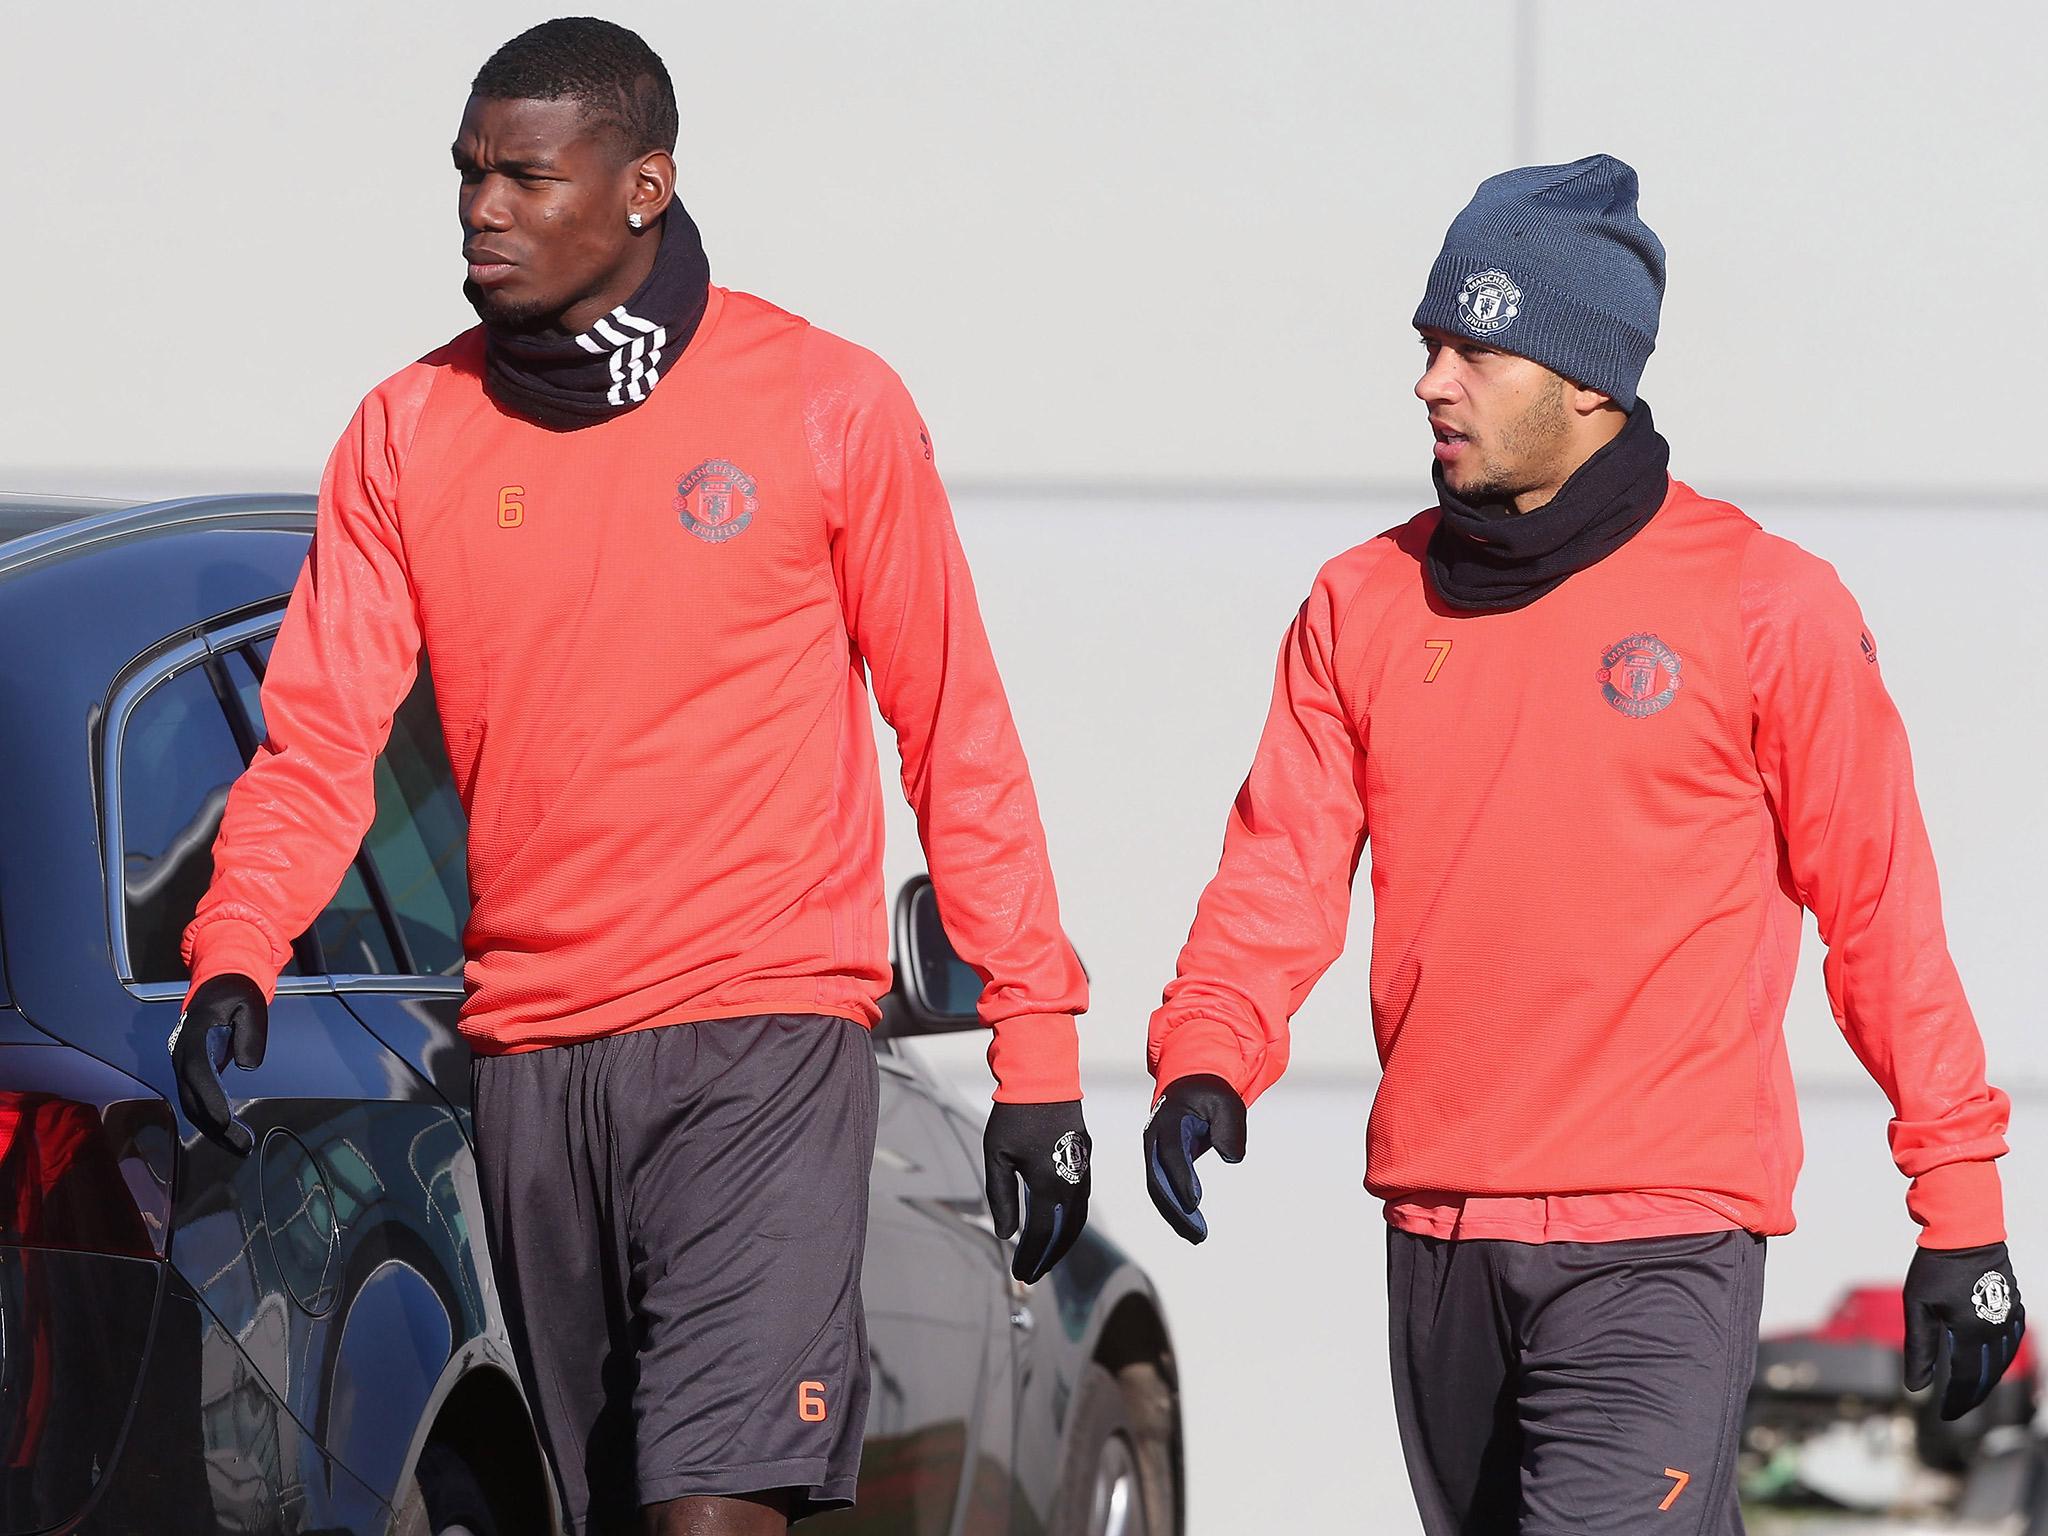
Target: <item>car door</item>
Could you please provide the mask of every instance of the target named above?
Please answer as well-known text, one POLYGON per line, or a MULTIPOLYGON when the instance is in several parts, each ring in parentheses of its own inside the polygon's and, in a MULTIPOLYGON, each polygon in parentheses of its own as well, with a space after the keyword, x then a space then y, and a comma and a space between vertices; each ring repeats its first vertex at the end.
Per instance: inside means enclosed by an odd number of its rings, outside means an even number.
MULTIPOLYGON (((223 1073, 230 1100, 257 1140, 257 1152, 242 1159, 189 1132, 185 1137, 168 1256, 195 1295, 206 1455, 217 1508, 283 1498, 334 1472, 303 1463, 330 1454, 381 1498, 389 1498, 411 1434, 396 1383, 437 1378, 462 1320, 474 1315, 477 1284, 444 1165, 464 1139, 452 1111, 426 1079, 374 1036, 344 1005, 330 971, 397 948, 374 881, 359 864, 298 944, 278 983, 263 1066, 223 1073), (407 1324, 373 1329, 368 1317, 407 1324)), ((174 647, 130 678, 110 708, 106 775, 116 970, 144 1013, 143 1033, 168 1038, 186 985, 177 939, 212 875, 212 846, 228 790, 261 735, 260 709, 251 706, 274 614, 174 647)))
MULTIPOLYGON (((449 1116, 417 1127, 405 1156, 404 1197, 392 1202, 386 1170, 349 1138, 331 1138, 317 1152, 335 1203, 336 1225, 346 1232, 377 1209, 376 1240, 355 1259, 366 1280, 349 1301, 363 1323, 341 1330, 336 1373, 376 1387, 361 1400, 377 1419, 338 1416, 332 1436, 379 1485, 401 1474, 405 1441, 379 1431, 377 1420, 421 1412, 453 1345, 503 1328, 490 1274, 471 1142, 468 1049, 455 1028, 463 996, 463 931, 470 909, 466 859, 466 822, 442 740, 430 673, 423 658, 417 679, 398 709, 373 770, 375 813, 355 862, 313 930, 323 968, 341 1004, 387 1049, 435 1089, 449 1116), (383 1330, 366 1320, 380 1316, 401 1325, 383 1330), (418 1250, 431 1256, 423 1265, 400 1256, 418 1250)), ((254 739, 264 734, 260 686, 274 634, 258 628, 218 642, 223 666, 254 739)))

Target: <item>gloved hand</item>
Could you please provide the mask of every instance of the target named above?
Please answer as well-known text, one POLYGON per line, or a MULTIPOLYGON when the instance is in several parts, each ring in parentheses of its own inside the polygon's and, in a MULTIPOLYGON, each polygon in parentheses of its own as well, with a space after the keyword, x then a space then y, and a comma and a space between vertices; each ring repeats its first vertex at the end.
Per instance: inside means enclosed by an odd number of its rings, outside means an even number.
POLYGON ((267 1006, 262 990, 252 978, 238 974, 221 974, 200 985, 169 1039, 180 1103, 194 1126, 238 1155, 246 1156, 254 1146, 252 1132, 232 1114, 219 1074, 231 1059, 242 1069, 254 1069, 263 1063, 267 1042, 267 1006))
POLYGON ((984 1137, 987 1196, 997 1235, 1006 1240, 1020 1230, 1016 1179, 1022 1177, 1025 1193, 1022 1233, 1013 1255, 1012 1272, 1016 1279, 1029 1284, 1050 1271, 1069 1251, 1085 1226, 1091 1185, 1090 1164, 1092 1143, 1084 1124, 1080 1100, 1035 1104, 996 1102, 991 1108, 984 1137))
POLYGON ((1152 1201, 1171 1227, 1190 1243, 1200 1243, 1208 1234, 1208 1224, 1197 1208, 1203 1191, 1193 1163, 1213 1146, 1225 1162, 1235 1164, 1244 1158, 1246 1142, 1246 1106, 1236 1090, 1222 1078, 1207 1073, 1174 1079, 1163 1092, 1144 1131, 1147 1182, 1152 1201))
POLYGON ((1911 1391, 1936 1383, 1941 1418, 1952 1421, 1984 1401, 2014 1357, 2025 1329, 2025 1312, 2004 1242, 1966 1249, 1917 1249, 1904 1283, 1905 1325, 1904 1382, 1911 1391))

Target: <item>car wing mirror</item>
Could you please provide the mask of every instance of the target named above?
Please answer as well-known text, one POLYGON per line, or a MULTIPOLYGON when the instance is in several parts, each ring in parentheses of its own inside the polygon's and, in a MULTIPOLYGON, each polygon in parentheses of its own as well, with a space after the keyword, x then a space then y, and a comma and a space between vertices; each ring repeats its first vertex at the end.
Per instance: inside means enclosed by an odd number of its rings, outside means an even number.
MULTIPOLYGON (((977 1007, 984 984, 982 976, 957 955, 944 929, 930 875, 921 872, 906 882, 898 892, 893 918, 894 957, 891 988, 881 1001, 882 1016, 876 1027, 877 1037, 886 1038, 954 1032, 984 1028, 977 1007)), ((1084 977, 1088 974, 1084 961, 1081 966, 1084 977)))
POLYGON ((887 1037, 926 1035, 982 1028, 976 1007, 983 987, 982 978, 957 955, 943 927, 930 875, 918 874, 900 888, 894 909, 893 932, 895 957, 891 990, 882 1002, 883 1016, 877 1031, 887 1037))

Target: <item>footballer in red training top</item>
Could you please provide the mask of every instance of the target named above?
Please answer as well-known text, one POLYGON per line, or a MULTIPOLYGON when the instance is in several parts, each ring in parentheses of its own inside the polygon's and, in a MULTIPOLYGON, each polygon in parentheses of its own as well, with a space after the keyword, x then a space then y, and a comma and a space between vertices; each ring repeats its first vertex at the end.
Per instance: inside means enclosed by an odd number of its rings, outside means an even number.
POLYGON ((193 984, 173 1051, 193 1122, 246 1149, 217 1073, 259 1062, 277 974, 346 871, 374 814, 372 767, 424 649, 469 830, 464 1031, 473 1048, 476 1147, 492 1250, 520 1364, 574 1528, 750 1533, 853 1500, 868 1387, 859 1283, 878 1088, 869 1031, 891 978, 881 878, 883 833, 868 688, 891 725, 948 933, 981 973, 996 1090, 985 1143, 993 1212, 1005 1237, 1022 1225, 1014 1269, 1028 1281, 1055 1265, 1083 1228, 1089 1191, 1074 1017, 1085 1005, 1085 977, 1062 932, 1036 802, 923 425, 900 381, 877 357, 757 298, 713 284, 698 230, 675 192, 676 101, 664 64, 633 32, 585 17, 539 25, 503 46, 475 78, 453 147, 469 298, 483 322, 374 389, 328 462, 314 542, 263 682, 268 738, 227 802, 211 886, 184 940, 193 984))
POLYGON ((1635 171, 1602 155, 1491 177, 1453 223, 1414 320, 1428 362, 1416 387, 1434 434, 1436 506, 1326 564, 1283 642, 1269 720, 1149 1042, 1160 1099, 1144 1141, 1154 1203, 1185 1237, 1204 1236, 1194 1159, 1243 1156, 1246 1107, 1284 1071, 1289 1018, 1341 948, 1354 873, 1371 840, 1371 1016, 1384 1071, 1368 1128, 1367 1186, 1386 1203, 1396 1416, 1428 1532, 1737 1532, 1733 1453, 1754 1354, 1766 1236, 1788 1232, 1801 1147, 1782 1029, 1804 906, 1819 919, 1830 997, 1849 1040, 1896 1107, 1890 1143, 1922 1235, 1906 1281, 1909 1385, 1936 1383, 1950 1417, 1982 1399, 2013 1356, 2024 1322, 2005 1247, 1998 1171, 2008 1115, 1946 948, 1932 858, 1913 788, 1906 740, 1856 604, 1827 564, 1668 475, 1668 449, 1636 387, 1658 329, 1665 250, 1638 214, 1635 171))

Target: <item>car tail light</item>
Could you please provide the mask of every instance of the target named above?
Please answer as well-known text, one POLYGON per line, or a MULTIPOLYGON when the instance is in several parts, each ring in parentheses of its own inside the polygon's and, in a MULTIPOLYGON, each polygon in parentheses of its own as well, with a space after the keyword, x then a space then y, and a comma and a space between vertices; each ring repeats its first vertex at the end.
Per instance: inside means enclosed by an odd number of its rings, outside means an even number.
POLYGON ((1865 1342, 1901 1349, 1904 1342, 1904 1315, 1902 1289, 1897 1284, 1888 1286, 1865 1286, 1853 1288, 1844 1294, 1828 1318, 1815 1332, 1816 1337, 1839 1342, 1865 1342))
POLYGON ((166 1269, 163 1263, 175 1152, 175 1121, 168 1103, 142 1084, 81 1051, 55 1043, 0 1045, 0 1531, 12 1536, 66 1526, 84 1512, 112 1473, 147 1354, 166 1269))
POLYGON ((168 1223, 176 1126, 168 1103, 141 1084, 81 1052, 54 1044, 0 1046, 0 1244, 156 1258, 163 1255, 168 1223))

